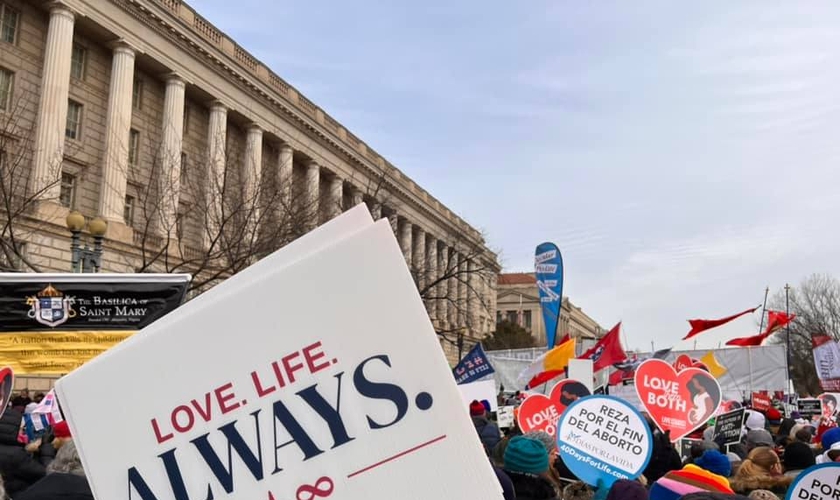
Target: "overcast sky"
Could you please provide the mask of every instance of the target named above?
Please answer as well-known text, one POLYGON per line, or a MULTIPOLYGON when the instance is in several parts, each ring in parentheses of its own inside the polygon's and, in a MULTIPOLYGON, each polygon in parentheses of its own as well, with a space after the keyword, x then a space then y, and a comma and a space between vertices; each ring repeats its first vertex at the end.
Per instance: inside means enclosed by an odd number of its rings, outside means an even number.
MULTIPOLYGON (((840 4, 833 2, 715 2, 530 0, 526 2, 486 0, 405 2, 362 0, 354 2, 230 0, 190 0, 192 6, 471 224, 484 230, 506 271, 532 271, 534 246, 552 240, 562 249, 566 267, 565 294, 606 328, 622 319, 629 348, 693 347, 678 343, 688 329, 687 318, 724 316, 760 304, 766 285, 774 292, 817 271, 840 275, 838 223, 840 176, 840 4)), ((698 347, 712 347, 732 337, 754 334, 759 314, 698 337, 698 347)))

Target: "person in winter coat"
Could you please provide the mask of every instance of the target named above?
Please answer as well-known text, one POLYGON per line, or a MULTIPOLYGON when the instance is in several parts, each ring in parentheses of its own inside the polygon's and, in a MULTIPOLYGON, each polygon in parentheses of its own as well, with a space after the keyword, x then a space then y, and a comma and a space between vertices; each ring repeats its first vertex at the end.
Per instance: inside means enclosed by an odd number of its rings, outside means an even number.
POLYGON ((485 454, 489 456, 494 448, 501 440, 501 434, 497 424, 489 421, 487 417, 487 413, 484 404, 474 399, 469 406, 470 415, 477 432, 485 450, 485 454))
POLYGON ((47 475, 22 493, 14 497, 14 500, 53 500, 60 498, 64 500, 94 500, 75 445, 71 440, 64 443, 58 452, 54 461, 49 465, 47 475))
POLYGON ((765 489, 782 496, 795 478, 783 475, 783 470, 781 462, 777 454, 770 447, 757 447, 750 452, 747 459, 743 461, 731 483, 732 488, 736 493, 747 494, 754 490, 765 489))
POLYGON ((648 500, 648 491, 643 485, 636 481, 626 480, 617 480, 611 487, 609 492, 606 497, 606 500, 648 500))
POLYGON ((549 463, 548 453, 541 441, 522 436, 516 436, 510 440, 504 454, 504 471, 510 478, 513 484, 517 500, 558 500, 557 493, 548 477, 549 463))
POLYGON ((646 419, 653 435, 653 446, 651 458, 643 474, 648 481, 651 484, 669 472, 683 468, 682 460, 678 451, 674 447, 670 440, 670 434, 661 432, 648 415, 646 419))
POLYGON ((40 445, 37 454, 37 459, 25 450, 23 444, 18 441, 22 418, 21 412, 9 409, 0 418, 0 475, 4 480, 7 494, 12 498, 42 478, 46 473, 45 465, 51 461, 55 454, 51 441, 51 436, 47 435, 40 445))
POLYGON ((783 463, 786 476, 796 477, 802 472, 815 464, 815 458, 814 453, 810 446, 801 442, 791 442, 785 448, 783 459, 783 463))

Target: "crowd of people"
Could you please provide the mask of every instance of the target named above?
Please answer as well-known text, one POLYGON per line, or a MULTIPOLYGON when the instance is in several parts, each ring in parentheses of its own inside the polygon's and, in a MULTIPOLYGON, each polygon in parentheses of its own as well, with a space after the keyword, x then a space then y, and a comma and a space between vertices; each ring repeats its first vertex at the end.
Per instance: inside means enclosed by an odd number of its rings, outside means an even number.
POLYGON ((0 416, 0 500, 94 500, 67 423, 63 421, 36 429, 31 424, 31 419, 26 419, 45 395, 38 393, 32 399, 26 389, 10 400, 9 406, 0 416))
MULTIPOLYGON (((727 444, 714 438, 714 420, 690 437, 696 438, 688 456, 683 458, 666 433, 661 432, 649 416, 645 415, 653 436, 652 456, 642 475, 634 480, 620 480, 606 488, 602 483, 593 487, 582 483, 565 465, 553 437, 544 432, 522 433, 516 425, 503 434, 489 416, 488 402, 473 401, 468 407, 477 431, 504 491, 505 500, 656 500, 749 499, 768 500, 783 499, 789 487, 799 474, 817 463, 840 462, 840 415, 806 420, 795 412, 785 419, 775 407, 763 412, 747 409, 740 442, 727 444)), ((514 396, 510 400, 517 403, 518 398, 514 396)))

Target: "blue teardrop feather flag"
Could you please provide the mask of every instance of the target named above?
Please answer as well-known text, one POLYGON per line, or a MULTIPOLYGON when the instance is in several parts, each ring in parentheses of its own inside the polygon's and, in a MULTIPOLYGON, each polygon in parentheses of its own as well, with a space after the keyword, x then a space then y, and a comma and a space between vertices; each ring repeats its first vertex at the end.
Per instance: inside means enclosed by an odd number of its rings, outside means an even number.
POLYGON ((554 348, 557 327, 559 322, 561 306, 563 283, 563 265, 561 252, 555 244, 547 242, 537 246, 535 254, 535 276, 539 292, 541 307, 544 322, 548 349, 554 348))

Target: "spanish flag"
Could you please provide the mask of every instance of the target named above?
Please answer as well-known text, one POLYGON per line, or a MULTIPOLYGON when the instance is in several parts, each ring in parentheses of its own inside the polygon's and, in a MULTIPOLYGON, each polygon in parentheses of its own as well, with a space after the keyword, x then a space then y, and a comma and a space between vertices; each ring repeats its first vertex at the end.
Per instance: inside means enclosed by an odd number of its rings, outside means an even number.
POLYGON ((528 381, 524 388, 529 389, 540 385, 550 381, 559 376, 564 375, 570 359, 575 359, 575 339, 569 339, 543 354, 532 362, 519 376, 519 382, 528 381))

